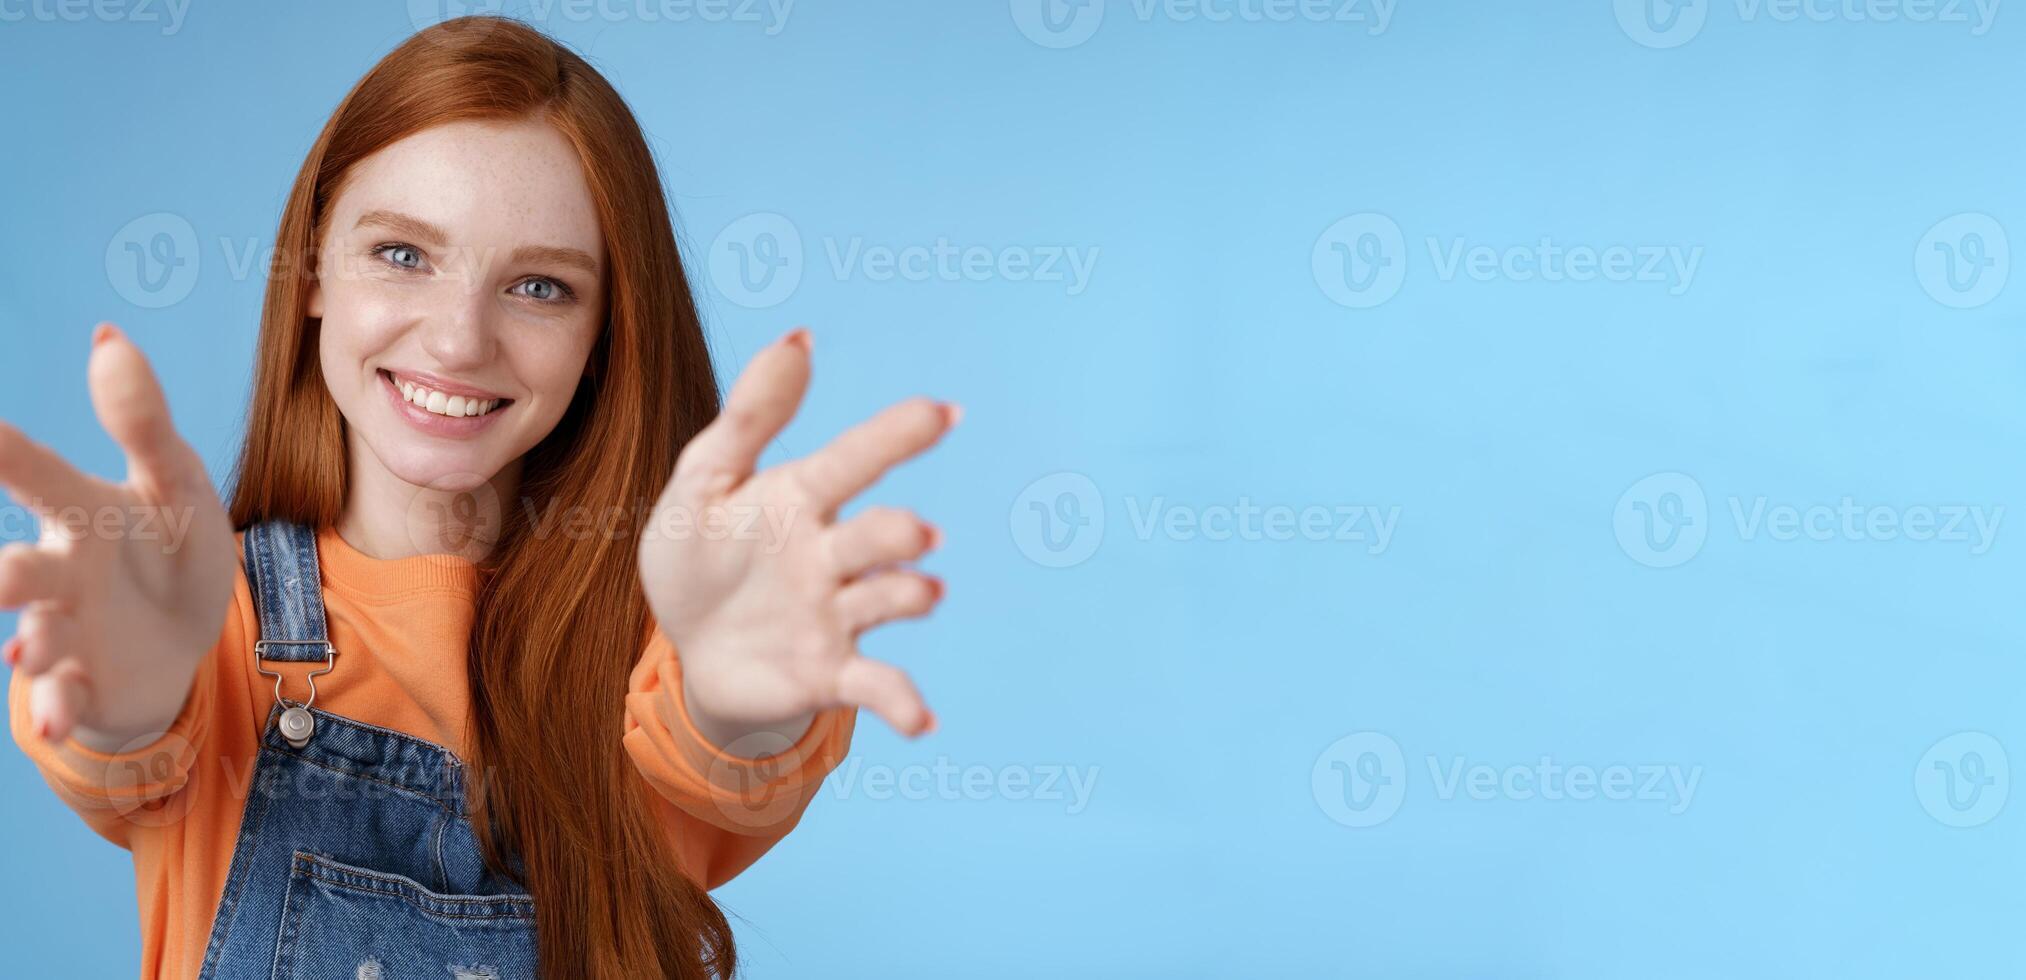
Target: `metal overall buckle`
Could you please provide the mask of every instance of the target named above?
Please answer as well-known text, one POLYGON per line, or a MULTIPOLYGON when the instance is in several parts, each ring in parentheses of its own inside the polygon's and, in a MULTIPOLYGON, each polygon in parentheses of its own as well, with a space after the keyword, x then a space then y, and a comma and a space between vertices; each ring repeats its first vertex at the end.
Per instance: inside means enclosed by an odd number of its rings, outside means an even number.
POLYGON ((255 643, 256 667, 259 673, 275 678, 275 702, 285 707, 277 723, 281 733, 291 747, 299 749, 307 744, 314 732, 314 718, 309 709, 316 697, 315 677, 331 672, 334 666, 335 647, 328 640, 260 640, 255 643), (266 649, 272 646, 318 646, 326 650, 326 665, 305 675, 309 686, 309 699, 299 703, 291 701, 282 695, 283 674, 266 669, 261 662, 266 649))

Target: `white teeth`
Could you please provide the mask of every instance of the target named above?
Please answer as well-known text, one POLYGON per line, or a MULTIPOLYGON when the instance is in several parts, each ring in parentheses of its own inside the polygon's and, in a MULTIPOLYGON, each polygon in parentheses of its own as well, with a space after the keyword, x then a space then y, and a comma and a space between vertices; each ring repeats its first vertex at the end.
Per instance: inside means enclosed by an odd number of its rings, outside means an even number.
POLYGON ((466 396, 450 396, 441 392, 433 391, 409 381, 396 380, 404 400, 436 414, 452 417, 475 417, 489 413, 500 405, 500 399, 482 399, 466 396))

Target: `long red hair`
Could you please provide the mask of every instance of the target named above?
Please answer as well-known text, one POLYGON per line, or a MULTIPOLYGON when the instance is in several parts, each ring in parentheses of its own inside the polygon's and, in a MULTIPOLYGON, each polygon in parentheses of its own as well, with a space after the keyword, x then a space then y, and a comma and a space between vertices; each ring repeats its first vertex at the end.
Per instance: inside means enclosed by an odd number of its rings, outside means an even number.
POLYGON ((340 103, 307 156, 281 217, 262 318, 251 413, 229 507, 235 527, 281 518, 322 527, 338 522, 346 488, 345 423, 318 369, 318 322, 305 314, 318 245, 346 175, 363 158, 426 127, 461 120, 542 118, 574 143, 596 204, 609 260, 607 325, 591 355, 586 378, 560 425, 524 459, 519 505, 502 506, 504 526, 489 558, 468 653, 472 707, 467 760, 484 781, 472 819, 496 868, 518 855, 536 908, 543 972, 604 978, 731 976, 736 963, 727 919, 703 888, 680 870, 621 743, 623 691, 651 624, 629 536, 546 533, 526 516, 583 514, 658 496, 679 449, 718 413, 718 393, 655 162, 637 121, 613 87, 582 59, 545 35, 512 19, 467 16, 424 29, 382 59, 340 103))

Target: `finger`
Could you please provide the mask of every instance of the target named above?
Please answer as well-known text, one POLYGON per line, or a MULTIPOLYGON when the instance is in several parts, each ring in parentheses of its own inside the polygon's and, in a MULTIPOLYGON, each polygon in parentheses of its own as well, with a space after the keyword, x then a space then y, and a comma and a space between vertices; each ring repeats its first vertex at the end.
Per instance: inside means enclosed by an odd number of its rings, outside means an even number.
POLYGON ((920 736, 933 728, 933 717, 912 681, 905 672, 890 664, 860 656, 854 656, 843 665, 838 676, 838 693, 841 701, 871 710, 897 731, 910 736, 920 736))
POLYGON ((957 406, 919 397, 890 407, 848 431, 794 466, 812 494, 833 510, 870 486, 893 466, 930 448, 958 421, 961 413, 957 406))
POLYGON ((185 487, 204 472, 196 454, 175 432, 165 396, 144 354, 111 323, 102 323, 95 334, 89 370, 91 397, 101 425, 122 449, 129 460, 130 477, 141 479, 160 489, 185 487))
POLYGON ((910 512, 891 508, 871 508, 837 525, 826 532, 832 564, 841 579, 850 579, 878 566, 915 559, 941 544, 941 532, 910 512))
POLYGON ((22 542, 14 542, 0 549, 0 609, 18 609, 31 603, 44 601, 67 603, 75 598, 73 591, 75 577, 71 572, 73 564, 71 559, 50 549, 22 542))
POLYGON ((752 473, 764 448, 792 419, 806 391, 810 374, 810 338, 807 330, 799 328, 755 356, 734 384, 718 417, 694 437, 677 458, 676 481, 694 490, 723 492, 740 483, 752 473))
POLYGON ((924 616, 934 609, 944 594, 944 586, 940 579, 917 572, 893 571, 871 576, 851 583, 840 590, 835 600, 839 611, 854 634, 890 621, 924 616))
POLYGON ((34 676, 30 693, 31 719, 35 729, 41 737, 51 741, 59 741, 67 737, 76 727, 86 704, 87 694, 84 668, 78 660, 71 658, 61 661, 45 672, 34 676))
POLYGON ((60 508, 89 506, 96 498, 94 481, 53 451, 29 438, 11 425, 0 421, 0 485, 24 505, 44 516, 60 508))
POLYGON ((22 615, 19 622, 14 646, 8 651, 11 665, 30 676, 46 672, 59 662, 77 652, 79 629, 75 620, 53 608, 39 605, 22 615))

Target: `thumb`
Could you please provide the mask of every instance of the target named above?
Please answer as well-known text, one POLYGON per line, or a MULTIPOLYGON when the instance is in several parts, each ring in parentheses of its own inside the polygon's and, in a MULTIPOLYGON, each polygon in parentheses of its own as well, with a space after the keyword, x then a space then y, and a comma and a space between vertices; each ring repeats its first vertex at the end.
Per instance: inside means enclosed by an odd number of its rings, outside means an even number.
POLYGON ((142 478, 161 490, 180 486, 188 479, 195 455, 174 431, 165 396, 144 355, 120 330, 110 323, 101 323, 95 332, 88 374, 92 401, 100 423, 128 457, 130 478, 142 478))

